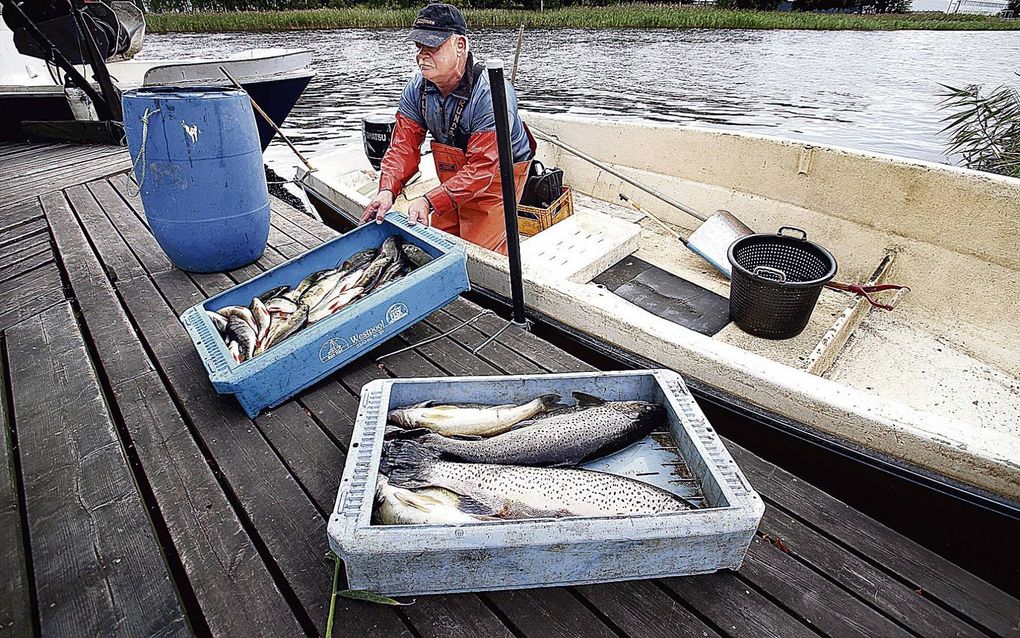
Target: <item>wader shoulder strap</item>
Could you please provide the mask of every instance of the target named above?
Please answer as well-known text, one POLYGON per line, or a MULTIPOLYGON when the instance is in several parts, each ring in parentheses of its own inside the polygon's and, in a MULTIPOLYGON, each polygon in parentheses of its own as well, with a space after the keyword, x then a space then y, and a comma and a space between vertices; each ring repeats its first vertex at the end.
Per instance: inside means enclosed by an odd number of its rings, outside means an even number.
MULTIPOLYGON (((466 151, 467 143, 467 136, 461 136, 458 130, 459 124, 469 99, 458 100, 458 102, 451 119, 445 138, 448 142, 453 139, 454 145, 466 151)), ((423 79, 419 102, 419 112, 423 122, 427 122, 426 117, 426 94, 427 80, 423 79)), ((472 69, 472 89, 477 83, 479 78, 484 70, 485 66, 483 62, 477 62, 472 69)))

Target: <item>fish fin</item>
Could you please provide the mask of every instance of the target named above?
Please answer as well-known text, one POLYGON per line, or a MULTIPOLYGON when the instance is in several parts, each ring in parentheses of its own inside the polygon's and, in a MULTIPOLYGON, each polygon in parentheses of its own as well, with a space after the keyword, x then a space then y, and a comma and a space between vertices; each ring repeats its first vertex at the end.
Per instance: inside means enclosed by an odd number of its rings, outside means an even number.
POLYGON ((449 439, 459 440, 466 441, 478 441, 487 438, 479 435, 459 434, 451 434, 449 435, 444 435, 449 439))
POLYGON ((405 506, 424 512, 428 512, 430 507, 441 506, 445 505, 441 501, 425 494, 410 492, 406 493, 396 492, 392 495, 405 506))
POLYGON ((565 459, 545 466, 545 467, 556 468, 570 468, 575 467, 582 461, 578 459, 565 459))
POLYGON ((468 495, 457 493, 459 498, 458 505, 458 509, 466 513, 477 516, 490 517, 496 517, 496 511, 490 506, 468 495))
POLYGON ((553 409, 560 405, 561 398, 560 394, 550 393, 542 395, 539 397, 546 411, 553 409))
POLYGON ((528 427, 536 424, 539 421, 536 419, 529 419, 527 420, 518 422, 512 426, 508 431, 516 430, 528 427))
POLYGON ((433 486, 426 477, 430 468, 439 458, 438 452, 411 441, 397 440, 390 442, 385 455, 381 461, 380 472, 387 475, 390 485, 407 488, 433 486))
POLYGON ((388 426, 386 431, 384 437, 391 440, 400 439, 416 439, 423 436, 433 434, 433 432, 427 428, 420 428, 406 429, 388 426))
POLYGON ((607 403, 604 399, 588 394, 580 392, 572 392, 572 395, 577 402, 579 407, 584 408, 596 407, 607 403))

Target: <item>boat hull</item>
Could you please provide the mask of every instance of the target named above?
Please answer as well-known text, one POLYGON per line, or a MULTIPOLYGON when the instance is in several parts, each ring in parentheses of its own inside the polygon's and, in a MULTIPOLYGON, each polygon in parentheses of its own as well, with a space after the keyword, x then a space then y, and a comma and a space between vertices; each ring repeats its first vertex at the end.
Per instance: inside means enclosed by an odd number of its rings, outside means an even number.
MULTIPOLYGON (((842 277, 863 281, 891 248, 898 259, 891 275, 916 289, 896 313, 863 312, 844 334, 836 334, 834 320, 859 303, 857 298, 827 291, 810 331, 798 340, 764 345, 733 328, 714 337, 698 334, 652 314, 591 283, 589 277, 573 278, 524 264, 528 307, 574 331, 680 372, 720 396, 729 396, 817 433, 1005 500, 1020 501, 1020 433, 1011 428, 1020 407, 1011 385, 1020 387, 1010 361, 1018 351, 1015 334, 999 331, 979 311, 998 317, 1017 316, 1017 295, 1003 295, 1000 289, 1020 291, 1014 252, 1007 250, 1010 232, 1015 246, 1016 222, 1004 214, 1020 202, 1020 181, 942 166, 746 135, 644 125, 610 125, 598 131, 570 118, 533 117, 528 120, 575 145, 605 140, 600 158, 701 211, 724 206, 758 228, 776 228, 787 220, 808 227, 814 240, 839 249, 842 277), (965 240, 951 231, 962 223, 1002 231, 965 240), (953 279, 965 273, 969 298, 963 304, 952 295, 953 279), (939 210, 967 210, 970 218, 950 217, 939 226, 939 210), (674 165, 698 178, 668 175, 674 165), (863 184, 875 186, 874 193, 860 193, 863 184), (790 180, 785 193, 775 179, 790 180), (816 359, 814 343, 825 352, 816 359)), ((689 234, 693 224, 577 160, 539 148, 544 164, 564 167, 572 185, 606 203, 622 192, 689 234)), ((312 202, 334 208, 336 216, 355 217, 372 192, 361 182, 333 178, 337 165, 352 160, 336 154, 304 180, 312 202)), ((725 296, 727 282, 672 241, 666 243, 650 223, 641 229, 642 245, 636 255, 679 259, 684 277, 725 296)), ((505 258, 468 245, 471 284, 504 298, 509 296, 505 258)), ((365 168, 352 161, 352 177, 365 168)), ((412 197, 427 186, 414 184, 412 197)))

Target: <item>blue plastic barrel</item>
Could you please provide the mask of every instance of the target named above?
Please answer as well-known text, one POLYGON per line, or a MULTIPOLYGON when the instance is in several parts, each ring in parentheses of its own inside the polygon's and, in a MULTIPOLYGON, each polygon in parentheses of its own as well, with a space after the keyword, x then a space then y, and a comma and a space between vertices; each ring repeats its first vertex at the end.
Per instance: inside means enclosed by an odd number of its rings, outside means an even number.
POLYGON ((270 224, 270 206, 259 137, 250 100, 243 90, 191 87, 151 87, 127 91, 123 94, 124 126, 145 213, 151 231, 171 261, 182 270, 198 272, 220 272, 241 267, 258 259, 265 250, 270 224))

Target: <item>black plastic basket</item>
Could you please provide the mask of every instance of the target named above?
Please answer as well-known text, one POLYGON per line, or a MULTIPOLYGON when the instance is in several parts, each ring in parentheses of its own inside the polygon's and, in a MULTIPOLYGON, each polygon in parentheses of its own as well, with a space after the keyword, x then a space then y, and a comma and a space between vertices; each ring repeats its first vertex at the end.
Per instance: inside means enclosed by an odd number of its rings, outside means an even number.
POLYGON ((784 339, 794 337, 801 333, 807 324, 823 286, 836 275, 837 261, 825 248, 807 240, 807 233, 800 228, 783 226, 774 234, 755 234, 738 239, 729 247, 728 258, 732 266, 729 316, 741 329, 755 336, 773 339, 784 339), (784 234, 784 230, 796 232, 799 236, 784 234))

